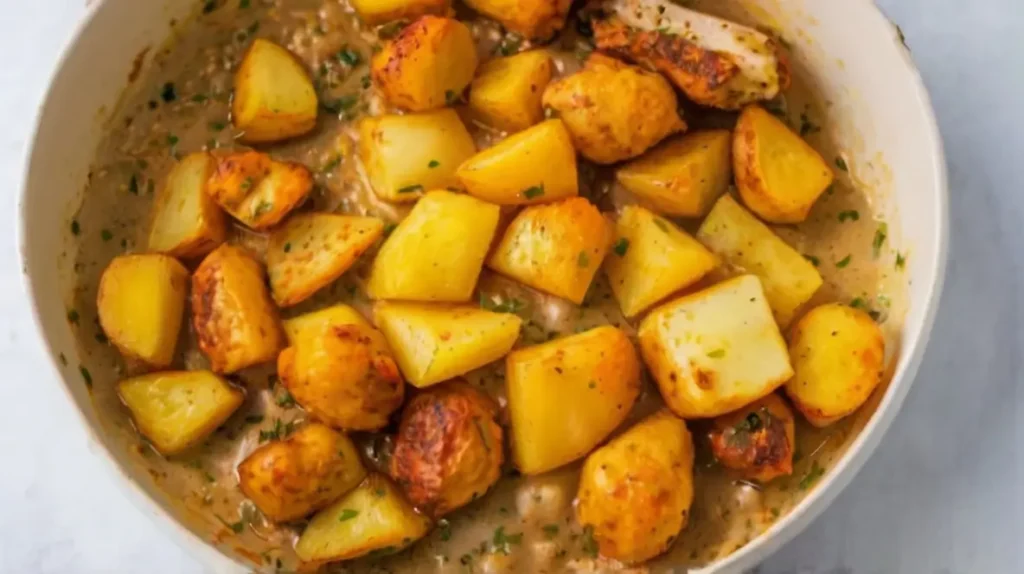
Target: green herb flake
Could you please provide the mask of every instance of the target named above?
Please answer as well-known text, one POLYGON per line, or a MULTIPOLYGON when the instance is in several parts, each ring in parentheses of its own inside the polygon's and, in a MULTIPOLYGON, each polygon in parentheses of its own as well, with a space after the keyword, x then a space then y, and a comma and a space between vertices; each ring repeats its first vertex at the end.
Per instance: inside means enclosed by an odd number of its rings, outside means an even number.
POLYGON ((397 193, 402 194, 409 193, 422 192, 425 188, 419 184, 414 184, 416 185, 411 185, 403 187, 397 190, 397 193))
POLYGON ((460 558, 460 563, 464 566, 468 566, 472 564, 473 559, 472 555, 467 553, 468 554, 463 554, 460 558))
POLYGON ((370 88, 372 84, 371 77, 368 75, 364 75, 360 81, 361 88, 365 90, 370 88))
POLYGON ((625 256, 629 248, 630 244, 629 240, 626 238, 619 238, 615 243, 613 249, 615 253, 619 256, 625 256))
POLYGON ((590 264, 590 260, 588 255, 585 251, 581 251, 578 256, 577 262, 579 267, 583 268, 587 268, 590 264))
POLYGON ((726 353, 725 349, 716 349, 707 353, 707 357, 715 359, 719 359, 725 357, 726 353))
POLYGON ((67 366, 68 362, 66 357, 63 353, 59 353, 59 359, 61 362, 63 366, 67 366))
POLYGON ((226 122, 220 121, 213 121, 208 124, 211 130, 217 132, 223 131, 227 126, 226 122))
POLYGON ((906 263, 906 258, 903 254, 896 252, 895 268, 898 270, 904 270, 906 263))
POLYGON ((667 223, 663 220, 661 218, 655 217, 654 220, 655 225, 663 232, 668 233, 669 231, 669 227, 667 223))
POLYGON ((835 264, 836 268, 842 269, 849 265, 852 259, 852 255, 848 255, 842 259, 835 264))
POLYGON ((509 545, 519 545, 522 541, 523 535, 522 533, 512 534, 506 534, 504 525, 495 530, 492 540, 494 547, 499 550, 504 554, 509 554, 509 545))
POLYGON ((203 103, 205 102, 210 98, 206 95, 201 93, 196 93, 191 98, 192 103, 203 103))
POLYGON ((206 482, 212 483, 216 482, 216 478, 210 473, 207 471, 203 471, 204 478, 208 481, 206 482))
POLYGON ((343 509, 339 517, 339 522, 344 522, 352 519, 359 515, 359 511, 352 509, 345 508, 347 509, 343 509))
POLYGON ((440 162, 437 160, 431 160, 428 164, 428 168, 432 169, 437 167, 440 166, 440 162))
POLYGON ((239 7, 241 9, 245 9, 249 8, 251 4, 251 0, 240 0, 239 7))
POLYGON ((91 388, 93 384, 93 380, 90 371, 84 366, 80 365, 79 368, 80 373, 87 386, 87 387, 91 388))
POLYGON ((283 252, 285 253, 289 253, 291 250, 291 242, 287 243, 283 246, 283 252))
POLYGON ((804 258, 808 260, 812 265, 816 267, 820 266, 820 259, 815 256, 807 254, 803 254, 804 258))
POLYGON ((543 532, 549 537, 555 537, 559 532, 559 524, 547 524, 542 527, 543 532))
POLYGON ((809 118, 808 114, 804 113, 801 113, 800 118, 801 122, 800 129, 800 135, 803 137, 815 133, 820 132, 820 127, 813 123, 809 118))
POLYGON ((177 136, 173 134, 169 134, 166 139, 167 144, 171 147, 172 147, 176 146, 179 142, 180 141, 178 137, 177 136))
POLYGON ((526 199, 530 200, 544 195, 544 187, 542 183, 541 185, 529 187, 520 193, 526 199))
POLYGON ((285 390, 284 394, 276 398, 276 404, 283 408, 291 408, 296 406, 296 402, 293 396, 286 390, 285 390))
POLYGON ((874 258, 878 258, 885 243, 887 238, 887 223, 881 222, 876 230, 872 244, 874 258))
POLYGON ((384 237, 389 237, 397 227, 397 224, 393 223, 389 223, 383 227, 383 233, 384 237))
POLYGON ((589 525, 584 527, 582 538, 582 550, 588 555, 593 558, 597 558, 599 547, 593 536, 593 527, 589 525))
POLYGON ((261 201, 256 207, 253 213, 254 218, 258 217, 266 213, 271 211, 273 208, 273 203, 266 201, 261 201))
POLYGON ((850 307, 857 309, 867 310, 869 308, 865 300, 861 297, 855 297, 850 303, 850 307))
POLYGON ((106 229, 102 229, 104 230, 101 230, 101 239, 105 242, 107 242, 114 238, 112 232, 106 229))
POLYGON ((361 63, 363 59, 361 54, 357 51, 347 46, 345 46, 338 52, 337 57, 338 60, 350 67, 356 67, 361 63))
POLYGON ((854 210, 847 210, 839 213, 838 218, 839 222, 844 222, 848 220, 853 221, 858 221, 860 217, 859 211, 854 210))
POLYGON ((67 312, 67 320, 71 323, 78 324, 80 318, 79 314, 76 309, 72 309, 67 312))
POLYGON ((258 424, 264 421, 264 415, 249 415, 245 417, 244 422, 246 424, 258 424))
POLYGON ((451 524, 447 519, 442 519, 438 521, 438 525, 440 533, 440 541, 449 541, 452 535, 451 524))
POLYGON ((800 481, 798 485, 801 490, 806 490, 812 486, 825 472, 823 468, 819 465, 817 461, 813 461, 812 467, 804 477, 800 481))
POLYGON ((835 159, 835 166, 839 169, 844 172, 849 172, 848 167, 846 162, 844 158, 837 156, 835 159))
POLYGON ((351 110, 359 101, 359 96, 354 94, 349 94, 330 101, 323 101, 321 105, 327 111, 331 113, 338 114, 351 110))
POLYGON ((130 179, 128 188, 129 192, 133 194, 138 195, 139 189, 138 178, 137 174, 133 174, 130 179))
POLYGON ((777 518, 781 515, 780 509, 776 507, 772 507, 770 510, 771 514, 772 514, 773 518, 777 518))
POLYGON ((375 490, 375 495, 379 498, 384 498, 386 494, 386 492, 383 488, 379 488, 375 490))
POLYGON ((340 155, 336 155, 327 163, 320 170, 324 173, 328 173, 334 171, 338 167, 339 167, 342 161, 342 157, 340 155))
POLYGON ((502 39, 494 48, 494 53, 504 56, 508 56, 518 52, 524 40, 519 36, 515 34, 509 34, 502 39))
POLYGON ((161 92, 161 99, 166 103, 174 102, 177 98, 176 89, 174 83, 168 82, 163 85, 161 92))
POLYGON ((81 231, 80 225, 76 218, 71 220, 70 227, 71 233, 76 236, 80 235, 81 231))
POLYGON ((208 14, 213 12, 218 6, 216 0, 207 0, 204 5, 203 10, 203 14, 208 14))
POLYGON ((241 191, 247 191, 252 188, 254 183, 252 177, 246 177, 243 181, 239 186, 241 191))
POLYGON ((515 314, 522 310, 526 305, 518 299, 512 298, 495 303, 490 297, 483 293, 480 293, 480 307, 493 312, 504 313, 510 313, 515 314))

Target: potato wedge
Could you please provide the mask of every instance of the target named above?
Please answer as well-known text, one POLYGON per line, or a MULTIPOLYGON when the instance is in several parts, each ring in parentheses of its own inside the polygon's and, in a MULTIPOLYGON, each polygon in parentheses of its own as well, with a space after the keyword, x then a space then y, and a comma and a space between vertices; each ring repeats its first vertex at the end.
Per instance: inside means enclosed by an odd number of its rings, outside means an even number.
POLYGON ((467 159, 458 169, 456 175, 468 193, 483 200, 501 205, 524 205, 550 202, 578 195, 576 153, 568 132, 560 120, 554 118, 515 134, 467 159))
POLYGON ((294 208, 305 200, 314 185, 309 169, 299 163, 275 161, 268 154, 252 151, 244 151, 217 156, 217 167, 207 183, 206 191, 221 207, 236 219, 254 230, 263 230, 275 226, 294 208))
POLYGON ((303 517, 326 506, 360 484, 367 474, 355 445, 348 437, 320 424, 308 423, 284 440, 275 440, 261 446, 246 457, 237 467, 239 486, 243 493, 271 520, 285 522, 303 517))
POLYGON ((425 15, 408 25, 392 40, 385 43, 381 51, 374 55, 371 61, 371 74, 375 85, 390 103, 407 111, 425 111, 450 105, 458 99, 472 80, 478 64, 475 41, 468 27, 460 21, 450 18, 425 15))
POLYGON ((718 259, 702 245, 685 232, 666 220, 639 206, 631 205, 623 208, 616 224, 613 251, 605 260, 604 269, 613 292, 625 317, 633 317, 677 291, 695 283, 718 265, 718 259))
POLYGON ((455 173, 459 166, 476 152, 474 141, 455 111, 450 108, 417 114, 389 115, 363 119, 360 123, 360 136, 359 153, 374 192, 381 200, 397 203, 417 201, 427 190, 454 188, 459 185, 455 173))
POLYGON ((302 135, 312 131, 316 124, 318 108, 318 98, 311 79, 302 64, 285 48, 265 39, 256 38, 246 52, 234 77, 234 96, 232 102, 232 119, 236 128, 243 132, 241 140, 247 143, 263 143, 274 142, 302 135))
POLYGON ((602 326, 585 332, 512 352, 506 359, 506 381, 509 414, 513 438, 513 459, 520 472, 530 475, 543 473, 583 457, 601 442, 625 419, 640 393, 640 366, 635 349, 624 332, 612 326, 602 326))
POLYGON ((564 27, 571 4, 571 0, 467 0, 466 4, 478 12, 501 23, 506 30, 517 33, 530 39, 547 40, 564 27))
POLYGON ((376 551, 389 553, 401 550, 427 534, 431 527, 430 519, 417 513, 392 482, 380 474, 370 474, 359 486, 313 517, 295 545, 296 555, 305 562, 319 563, 353 559, 376 551))
POLYGON ((370 248, 383 234, 384 222, 378 218, 342 215, 330 213, 304 213, 295 215, 273 231, 270 237, 266 258, 270 285, 275 302, 281 307, 291 306, 303 301, 344 274, 366 250, 370 248))
POLYGON ((827 304, 812 309, 794 325, 790 340, 790 355, 796 373, 786 385, 786 392, 796 407, 810 423, 818 427, 825 427, 856 411, 870 396, 879 383, 884 369, 885 347, 884 337, 877 323, 863 311, 839 304, 827 304))
POLYGON ((227 420, 244 401, 244 393, 210 371, 178 371, 149 374, 121 381, 118 385, 118 394, 131 413, 136 427, 153 445, 160 453, 168 456, 177 454, 200 442, 227 420))
POLYGON ((781 120, 759 106, 753 105, 744 109, 736 125, 733 137, 733 166, 737 188, 746 206, 765 221, 782 224, 799 223, 806 219, 815 201, 833 182, 835 174, 819 153, 781 120))
POLYGON ((545 50, 530 50, 512 56, 492 59, 481 66, 471 85, 469 107, 474 116, 487 125, 511 133, 523 130, 545 119, 541 100, 544 89, 552 78, 553 64, 549 53, 545 50))
POLYGON ((587 159, 600 164, 609 164, 636 157, 669 135, 686 130, 686 125, 678 115, 676 95, 672 88, 662 76, 594 52, 589 57, 581 71, 549 84, 543 95, 543 105, 557 111, 571 134, 575 148, 587 159))
POLYGON ((148 238, 148 250, 186 259, 204 256, 226 240, 226 219, 220 208, 205 191, 205 187, 214 167, 214 162, 211 156, 203 151, 187 156, 177 163, 166 178, 154 201, 148 238))
POLYGON ((447 15, 451 7, 451 0, 352 0, 351 5, 363 21, 371 25, 383 24, 393 21, 414 18, 427 14, 442 16, 447 15))
POLYGON ((577 197, 551 204, 532 206, 521 211, 511 223, 487 263, 490 269, 540 290, 566 299, 577 304, 581 303, 608 250, 611 225, 587 199, 577 197))
POLYGON ((266 287, 261 266, 250 254, 240 248, 225 244, 207 256, 192 276, 192 302, 193 324, 200 348, 210 361, 212 370, 219 373, 232 373, 249 366, 273 360, 284 345, 285 340, 278 321, 278 315, 266 287))
POLYGON ((718 462, 728 468, 738 471, 744 478, 761 482, 767 482, 777 477, 791 474, 794 451, 796 447, 794 415, 786 402, 775 392, 738 410, 715 418, 708 436, 712 452, 718 462))
POLYGON ((347 325, 354 325, 371 328, 372 326, 358 311, 348 305, 338 304, 330 307, 289 319, 283 321, 283 326, 289 345, 294 345, 300 338, 316 336, 322 333, 325 329, 347 325))
POLYGON ((772 316, 759 280, 752 274, 728 280, 696 293, 679 298, 652 311, 642 322, 639 331, 640 346, 645 362, 656 381, 668 408, 683 418, 714 417, 737 409, 770 393, 783 384, 793 373, 784 341, 772 316))
POLYGON ((423 197, 383 244, 373 264, 367 286, 367 292, 371 299, 393 299, 414 301, 465 302, 470 299, 497 227, 500 208, 469 196, 443 191, 431 191, 423 197))
POLYGON ((725 195, 716 204, 697 232, 696 238, 729 265, 756 276, 760 279, 770 306, 779 325, 784 327, 789 324, 800 308, 810 299, 823 283, 823 279, 814 266, 807 259, 777 236, 774 232, 746 210, 729 195, 725 195))
POLYGON ((507 354, 518 339, 522 321, 517 315, 487 311, 476 306, 378 302, 374 309, 375 321, 393 350, 403 374, 409 383, 421 388, 462 375, 499 359, 507 354))
POLYGON ((731 169, 730 156, 731 136, 728 130, 710 130, 690 133, 667 141, 640 157, 619 168, 616 172, 616 179, 624 187, 658 212, 669 216, 692 217, 704 217, 716 199, 726 192, 731 180, 731 169))
POLYGON ((346 325, 325 327, 322 331, 303 330, 293 344, 279 354, 278 361, 278 376, 293 397, 309 414, 324 423, 341 430, 377 430, 387 425, 390 415, 401 406, 404 395, 404 383, 383 335, 368 325, 355 323, 346 325))
POLYGON ((188 272, 176 259, 160 254, 124 255, 115 258, 104 271, 100 280, 97 302, 100 325, 106 335, 122 354, 157 368, 167 367, 171 364, 179 334, 185 301, 188 278, 188 272))
POLYGON ((666 551, 687 524, 694 495, 693 473, 694 453, 693 441, 684 421, 664 409, 648 417, 588 456, 581 474, 576 513, 580 524, 592 530, 600 555, 627 563, 643 562, 666 551))

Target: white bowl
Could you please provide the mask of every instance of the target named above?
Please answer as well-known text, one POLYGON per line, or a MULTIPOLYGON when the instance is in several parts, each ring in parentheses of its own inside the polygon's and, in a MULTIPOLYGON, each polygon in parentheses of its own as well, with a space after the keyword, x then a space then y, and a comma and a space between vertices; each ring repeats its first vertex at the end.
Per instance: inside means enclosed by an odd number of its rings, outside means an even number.
MULTIPOLYGON (((861 432, 851 439, 841 460, 799 505, 748 545, 701 571, 733 573, 757 563, 804 528, 847 485, 877 445, 896 414, 914 378, 933 324, 944 275, 948 226, 946 175, 941 140, 926 92, 895 27, 867 0, 752 0, 745 3, 758 21, 778 30, 793 45, 795 70, 808 70, 818 99, 831 102, 825 124, 846 156, 855 179, 871 189, 875 210, 890 222, 890 240, 910 254, 907 265, 909 307, 902 326, 891 382, 864 420, 861 432)), ((125 89, 137 53, 148 47, 155 48, 198 8, 196 0, 107 0, 95 3, 67 46, 39 113, 22 192, 19 237, 27 293, 34 312, 38 338, 47 347, 51 361, 45 368, 51 379, 62 384, 79 411, 97 454, 106 460, 123 489, 185 549, 217 571, 236 572, 248 569, 183 526, 177 510, 128 459, 127 450, 101 423, 71 352, 76 347, 65 314, 73 285, 74 242, 67 224, 81 202, 81 195, 104 124, 125 89), (58 362, 64 352, 70 364, 58 362)))

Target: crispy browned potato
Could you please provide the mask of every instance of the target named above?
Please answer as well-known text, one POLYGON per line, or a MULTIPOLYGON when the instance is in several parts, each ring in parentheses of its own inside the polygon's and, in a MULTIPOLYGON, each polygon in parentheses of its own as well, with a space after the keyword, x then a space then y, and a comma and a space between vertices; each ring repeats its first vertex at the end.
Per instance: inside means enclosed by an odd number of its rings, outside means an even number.
POLYGON ((291 346, 280 353, 278 360, 278 375, 295 400, 315 418, 335 428, 346 430, 375 430, 386 426, 390 415, 401 406, 404 395, 404 383, 383 335, 368 325, 352 324, 337 326, 327 324, 320 330, 302 330, 291 346))
POLYGON ((384 221, 376 218, 322 213, 303 213, 291 217, 271 234, 266 257, 270 284, 275 302, 282 307, 294 305, 306 299, 344 274, 366 250, 370 248, 383 234, 384 221))
POLYGON ((543 94, 543 104, 557 111, 569 130, 576 148, 586 158, 597 163, 608 164, 638 156, 670 134, 686 130, 686 125, 678 114, 675 92, 665 79, 660 76, 594 52, 587 60, 582 70, 550 84, 543 94))
POLYGON ((109 339, 125 356, 140 360, 153 367, 159 368, 171 365, 182 320, 189 272, 176 259, 160 254, 138 255, 122 255, 112 260, 101 276, 97 301, 100 325, 109 339))
POLYGON ((353 443, 348 437, 320 424, 310 422, 285 439, 272 441, 258 448, 239 464, 237 469, 240 488, 247 497, 252 500, 264 515, 277 522, 284 522, 300 518, 324 507, 357 486, 366 477, 366 470, 353 443))
POLYGON ((382 24, 393 21, 414 18, 427 14, 432 14, 442 16, 450 12, 451 0, 352 0, 351 4, 363 21, 371 25, 382 24))
POLYGON ((220 208, 206 192, 205 187, 214 167, 214 161, 208 153, 198 152, 187 156, 177 163, 167 176, 154 202, 148 240, 148 250, 186 259, 205 255, 224 242, 226 235, 226 218, 220 208))
POLYGON ((483 495, 500 478, 503 459, 503 431, 496 421, 497 407, 491 399, 463 381, 459 380, 434 386, 414 397, 404 409, 391 461, 390 474, 403 489, 414 506, 429 515, 439 517, 483 495))
POLYGON ((316 335, 327 328, 348 325, 358 325, 370 327, 370 323, 356 310, 348 305, 338 304, 332 306, 285 320, 282 323, 289 345, 293 345, 304 337, 316 335))
POLYGON ((478 63, 475 43, 468 27, 456 19, 425 15, 408 25, 392 40, 388 42, 371 60, 371 72, 374 83, 386 99, 395 106, 410 111, 425 111, 454 103, 472 80, 478 63))
POLYGON ((743 477, 763 482, 792 473, 792 462, 795 446, 795 429, 793 413, 783 399, 773 393, 734 412, 715 418, 708 436, 712 451, 716 459, 724 466, 741 472, 743 477))
POLYGON ((525 129, 542 121, 544 114, 541 100, 543 91, 552 78, 553 66, 550 54, 545 50, 530 50, 512 56, 492 59, 481 66, 471 86, 469 106, 473 114, 485 124, 511 133, 525 129))
POLYGON ((571 5, 571 0, 467 0, 466 4, 478 12, 498 21, 508 30, 532 39, 548 39, 564 27, 567 14, 571 5))
POLYGON ((645 419, 589 456, 582 469, 576 511, 579 522, 592 530, 600 555, 627 563, 642 562, 665 552, 687 524, 694 493, 693 478, 694 449, 691 436, 684 422, 665 409, 645 419))
POLYGON ((286 49, 268 40, 256 38, 246 52, 234 78, 234 94, 232 102, 232 119, 236 128, 243 131, 241 138, 243 142, 254 143, 274 142, 309 133, 315 126, 318 108, 318 98, 310 77, 300 62, 286 49))
POLYGON ((243 249, 225 244, 207 256, 192 276, 192 302, 193 324, 200 348, 209 359, 213 370, 219 373, 232 373, 246 367, 273 360, 284 345, 285 340, 278 319, 277 311, 270 298, 261 265, 243 249))
POLYGON ((223 209, 250 228, 257 230, 267 229, 277 224, 294 208, 305 200, 313 185, 312 175, 306 167, 297 163, 276 161, 266 154, 254 151, 244 151, 217 156, 216 169, 207 182, 206 191, 223 209))

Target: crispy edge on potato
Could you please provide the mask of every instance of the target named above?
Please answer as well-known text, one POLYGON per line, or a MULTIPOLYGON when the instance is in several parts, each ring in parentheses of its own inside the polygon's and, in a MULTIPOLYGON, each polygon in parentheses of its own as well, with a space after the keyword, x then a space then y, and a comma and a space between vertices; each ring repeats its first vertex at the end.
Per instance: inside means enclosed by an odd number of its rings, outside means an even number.
POLYGON ((415 18, 428 14, 443 16, 449 13, 451 6, 451 0, 351 0, 351 4, 361 19, 368 24, 373 25, 384 24, 392 21, 415 18))
POLYGON ((544 117, 542 102, 543 92, 552 77, 554 67, 549 53, 541 48, 524 52, 508 57, 495 58, 481 65, 470 87, 469 108, 473 115, 487 125, 511 133, 523 130, 542 121, 544 117))
POLYGON ((318 109, 318 98, 311 79, 302 64, 285 48, 265 39, 256 38, 245 53, 234 79, 234 95, 232 101, 232 119, 236 127, 242 131, 241 140, 248 143, 265 143, 274 142, 306 134, 315 128, 318 109))
POLYGON ((793 413, 784 400, 775 392, 738 410, 715 418, 708 433, 708 437, 713 455, 723 466, 738 471, 743 477, 764 483, 778 477, 791 474, 795 444, 795 426, 793 413))
POLYGON ((204 256, 226 240, 226 218, 217 204, 205 191, 205 187, 214 167, 213 159, 206 151, 188 155, 176 164, 166 177, 163 184, 154 201, 148 238, 148 250, 186 259, 204 256))
POLYGON ((329 307, 288 319, 282 322, 289 346, 293 345, 302 338, 315 336, 322 332, 326 329, 346 325, 354 325, 366 327, 371 326, 364 316, 350 306, 343 304, 337 304, 329 307))
POLYGON ((216 155, 216 166, 213 173, 207 182, 206 191, 221 207, 236 219, 254 230, 265 230, 279 223, 290 211, 304 201, 313 187, 313 178, 308 168, 298 163, 273 160, 269 155, 254 151, 243 151, 216 155))
POLYGON ((529 39, 548 39, 564 27, 568 13, 572 4, 571 0, 467 0, 466 4, 476 11, 501 23, 506 30, 517 33, 529 39))

